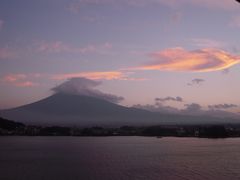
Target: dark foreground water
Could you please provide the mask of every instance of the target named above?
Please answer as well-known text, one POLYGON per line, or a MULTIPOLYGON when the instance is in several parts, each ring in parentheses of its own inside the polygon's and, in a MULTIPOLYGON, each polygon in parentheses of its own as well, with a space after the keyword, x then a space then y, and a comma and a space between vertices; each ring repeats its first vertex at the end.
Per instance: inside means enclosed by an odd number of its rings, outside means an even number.
POLYGON ((240 179, 240 139, 224 139, 214 140, 208 139, 186 138, 123 137, 28 137, 0 137, 0 179, 3 180, 142 180, 199 180, 231 180, 240 179))

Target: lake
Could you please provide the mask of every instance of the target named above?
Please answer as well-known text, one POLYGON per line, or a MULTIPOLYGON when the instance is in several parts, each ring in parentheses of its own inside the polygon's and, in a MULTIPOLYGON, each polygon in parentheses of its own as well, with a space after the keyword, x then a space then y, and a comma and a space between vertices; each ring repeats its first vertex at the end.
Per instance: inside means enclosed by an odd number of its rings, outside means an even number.
POLYGON ((0 180, 86 180, 186 180, 213 180, 240 179, 240 138, 218 139, 182 138, 165 138, 143 137, 0 137, 0 180))

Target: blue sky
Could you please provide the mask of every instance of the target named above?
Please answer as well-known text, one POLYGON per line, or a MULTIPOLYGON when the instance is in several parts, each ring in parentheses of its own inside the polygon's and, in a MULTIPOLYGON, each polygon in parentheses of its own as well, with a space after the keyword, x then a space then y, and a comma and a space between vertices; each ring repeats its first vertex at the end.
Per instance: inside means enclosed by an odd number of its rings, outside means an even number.
POLYGON ((7 108, 29 103, 48 96, 52 93, 50 89, 73 77, 83 77, 103 82, 98 88, 99 90, 125 97, 121 104, 130 106, 134 104, 153 104, 155 98, 174 97, 180 96, 185 100, 181 103, 169 102, 170 105, 180 108, 184 107, 184 104, 197 103, 206 108, 208 105, 231 104, 237 105, 226 110, 237 112, 239 111, 240 100, 239 95, 240 89, 239 70, 240 48, 239 44, 240 14, 240 4, 233 0, 214 0, 210 1, 204 0, 109 0, 20 0, 0 0, 0 89, 0 108, 7 108))

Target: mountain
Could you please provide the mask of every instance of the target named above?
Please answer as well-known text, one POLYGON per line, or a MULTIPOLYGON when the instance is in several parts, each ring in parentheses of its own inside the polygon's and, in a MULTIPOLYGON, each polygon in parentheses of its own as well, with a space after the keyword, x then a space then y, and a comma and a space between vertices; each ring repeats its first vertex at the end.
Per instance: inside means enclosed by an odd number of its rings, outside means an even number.
POLYGON ((16 130, 18 128, 24 127, 25 125, 21 123, 12 121, 10 120, 5 119, 0 117, 0 129, 9 130, 16 130))
MULTIPOLYGON (((199 117, 179 115, 163 114, 155 112, 151 112, 135 108, 131 108, 112 103, 108 101, 94 97, 79 95, 73 95, 61 93, 56 93, 56 94, 34 103, 11 109, 2 111, 1 114, 3 117, 24 123, 28 124, 39 125, 55 125, 88 126, 94 126, 98 125, 111 126, 134 125, 140 126, 143 125, 172 124, 185 124, 218 123, 227 123, 226 119, 217 118, 209 117, 199 117)), ((236 120, 228 120, 228 122, 236 122, 236 120)))
POLYGON ((145 120, 152 116, 152 113, 147 111, 134 108, 130 108, 122 106, 109 102, 105 100, 93 97, 87 96, 77 95, 73 95, 58 93, 47 98, 34 103, 11 109, 7 110, 1 112, 2 116, 13 119, 20 122, 35 124, 47 124, 78 125, 82 126, 91 125, 116 125, 120 123, 131 124, 136 124, 142 120, 144 116, 145 120), (137 123, 132 122, 136 121, 137 123), (140 119, 140 121, 137 120, 140 119))

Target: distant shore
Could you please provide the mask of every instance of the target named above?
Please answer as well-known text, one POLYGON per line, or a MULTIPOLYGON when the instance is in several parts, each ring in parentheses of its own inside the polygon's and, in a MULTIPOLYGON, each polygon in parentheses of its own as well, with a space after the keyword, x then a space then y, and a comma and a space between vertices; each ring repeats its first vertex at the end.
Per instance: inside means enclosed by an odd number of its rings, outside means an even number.
POLYGON ((140 127, 132 126, 122 126, 117 128, 105 127, 98 126, 81 128, 73 127, 51 126, 31 126, 1 118, 0 119, 0 136, 83 136, 81 137, 88 136, 100 137, 113 136, 136 136, 161 137, 188 137, 211 138, 221 138, 236 137, 240 137, 240 124, 226 124, 221 125, 217 124, 207 125, 172 125, 144 126, 140 127))

